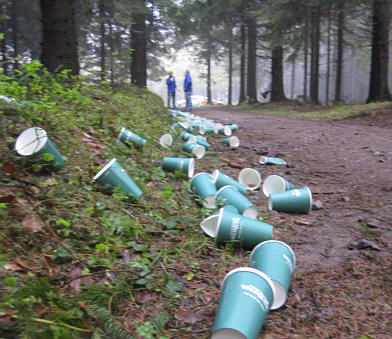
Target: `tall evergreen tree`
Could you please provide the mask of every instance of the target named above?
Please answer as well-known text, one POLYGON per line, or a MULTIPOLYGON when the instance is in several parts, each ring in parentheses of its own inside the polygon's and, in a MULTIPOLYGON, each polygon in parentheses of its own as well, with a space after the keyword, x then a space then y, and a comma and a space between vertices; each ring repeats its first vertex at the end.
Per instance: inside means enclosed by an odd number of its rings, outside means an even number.
POLYGON ((381 101, 386 100, 391 100, 391 96, 388 85, 389 49, 389 25, 390 23, 389 0, 373 0, 372 39, 372 45, 371 66, 370 79, 369 94, 367 102, 381 101))
POLYGON ((74 21, 74 17, 73 0, 40 0, 40 4, 42 19, 43 34, 42 35, 42 62, 47 67, 50 72, 56 72, 65 69, 71 70, 71 74, 75 75, 79 74, 79 68, 77 42, 74 21))

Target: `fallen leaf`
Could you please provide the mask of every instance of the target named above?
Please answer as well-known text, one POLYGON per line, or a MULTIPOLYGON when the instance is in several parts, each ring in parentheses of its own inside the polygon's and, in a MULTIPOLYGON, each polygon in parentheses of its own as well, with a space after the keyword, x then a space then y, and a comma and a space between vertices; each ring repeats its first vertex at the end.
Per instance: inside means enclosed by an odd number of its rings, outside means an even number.
POLYGON ((7 203, 11 202, 15 200, 15 196, 13 195, 0 195, 0 202, 3 203, 7 203))
POLYGON ((71 279, 73 279, 70 284, 71 288, 77 293, 80 293, 81 289, 81 278, 79 278, 76 277, 80 277, 82 274, 80 268, 74 268, 70 273, 71 279))
POLYGON ((24 206, 31 206, 29 201, 22 198, 20 198, 16 197, 15 200, 19 205, 24 206))
POLYGON ((209 287, 208 286, 206 283, 194 282, 192 283, 188 283, 188 286, 193 289, 197 289, 209 287))
POLYGON ((228 166, 235 168, 238 168, 243 169, 247 167, 246 165, 232 162, 231 162, 227 164, 229 165, 228 166))
POLYGON ((29 193, 33 195, 35 194, 39 194, 40 193, 40 189, 39 188, 35 186, 31 186, 27 191, 29 193))
POLYGON ((153 297, 153 295, 151 293, 147 292, 143 293, 142 293, 135 295, 135 301, 140 304, 145 304, 149 302, 153 297))
POLYGON ((81 133, 85 136, 85 137, 89 139, 93 139, 95 137, 93 137, 88 134, 84 132, 81 133))
POLYGON ((7 263, 9 264, 5 264, 4 267, 6 270, 13 271, 24 271, 24 269, 17 264, 15 263, 7 263))
POLYGON ((16 172, 17 172, 18 168, 16 164, 14 162, 8 161, 4 161, 6 162, 3 162, 2 168, 4 172, 9 174, 12 175, 16 172))
POLYGON ((38 216, 34 215, 29 215, 25 217, 22 222, 23 228, 34 233, 39 233, 46 234, 47 236, 47 232, 42 228, 42 224, 41 220, 38 216))
POLYGON ((201 321, 205 319, 205 316, 204 316, 200 314, 188 311, 182 311, 178 313, 177 312, 176 316, 178 320, 183 322, 193 324, 201 321))
POLYGON ((34 270, 31 264, 27 263, 21 259, 17 257, 16 259, 15 257, 15 262, 20 266, 28 270, 34 271, 34 270))

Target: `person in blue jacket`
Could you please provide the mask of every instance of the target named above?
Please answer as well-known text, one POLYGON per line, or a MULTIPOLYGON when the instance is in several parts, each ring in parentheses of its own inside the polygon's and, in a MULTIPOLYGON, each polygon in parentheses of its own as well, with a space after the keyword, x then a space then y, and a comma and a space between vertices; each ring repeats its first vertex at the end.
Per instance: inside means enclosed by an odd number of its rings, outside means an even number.
POLYGON ((192 102, 191 98, 192 92, 192 81, 189 70, 186 70, 185 75, 184 84, 184 88, 186 103, 186 107, 185 109, 189 111, 192 111, 192 102))
POLYGON ((167 105, 169 109, 170 107, 170 99, 172 99, 172 108, 175 109, 176 109, 175 98, 176 88, 176 84, 173 72, 171 72, 170 71, 169 76, 166 80, 166 82, 168 89, 168 94, 167 105))

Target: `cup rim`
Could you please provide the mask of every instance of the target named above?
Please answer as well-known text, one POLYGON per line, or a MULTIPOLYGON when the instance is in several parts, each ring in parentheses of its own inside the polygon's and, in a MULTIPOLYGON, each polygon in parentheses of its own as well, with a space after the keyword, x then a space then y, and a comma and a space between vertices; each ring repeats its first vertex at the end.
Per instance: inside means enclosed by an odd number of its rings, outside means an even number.
POLYGON ((262 189, 265 196, 268 197, 272 194, 274 193, 283 192, 281 191, 276 192, 268 193, 266 189, 266 185, 268 184, 268 181, 273 180, 280 180, 280 184, 281 182, 283 184, 283 188, 285 188, 285 180, 283 177, 273 174, 275 175, 270 175, 265 178, 262 187, 262 189))
POLYGON ((173 142, 173 138, 171 134, 167 133, 165 134, 163 134, 160 138, 159 143, 160 141, 161 146, 166 148, 171 146, 173 142), (167 143, 163 142, 165 141, 165 137, 167 139, 169 139, 167 143))
POLYGON ((233 188, 239 192, 238 188, 232 185, 226 185, 222 187, 215 193, 215 197, 217 197, 220 192, 224 189, 228 187, 232 187, 233 188))
POLYGON ((206 148, 204 146, 197 144, 196 144, 197 146, 192 150, 192 154, 194 154, 195 155, 197 159, 199 159, 203 158, 206 152, 206 148))
POLYGON ((229 136, 229 141, 230 147, 235 147, 233 148, 239 147, 240 143, 239 138, 236 136, 231 136, 230 138, 229 136), (232 142, 233 140, 233 144, 232 142))
POLYGON ((270 310, 274 302, 275 297, 277 294, 273 281, 263 272, 254 268, 250 267, 239 267, 232 270, 226 274, 221 283, 221 287, 223 287, 224 283, 230 275, 231 275, 238 272, 250 272, 255 274, 264 279, 269 285, 272 291, 273 298, 270 304, 270 309, 269 307, 270 310))
POLYGON ((238 177, 238 181, 245 186, 250 190, 256 190, 260 187, 261 183, 261 177, 259 171, 255 169, 251 168, 243 168, 239 173, 238 177), (247 170, 249 173, 249 169, 250 170, 257 175, 258 179, 258 183, 256 186, 252 187, 250 187, 244 183, 243 182, 241 179, 241 174, 246 172, 247 170))
MULTIPOLYGON (((31 127, 25 130, 20 134, 15 142, 15 147, 14 145, 15 150, 19 155, 26 156, 30 156, 37 153, 38 152, 43 148, 46 143, 47 140, 49 139, 47 133, 43 128, 36 126, 32 127, 31 127), (19 153, 21 152, 26 145, 19 145, 24 134, 31 130, 36 130, 44 133, 41 138, 40 136, 40 140, 42 137, 42 141, 46 141, 40 144, 38 149, 35 150, 35 152, 28 154, 19 153)), ((31 141, 30 141, 31 143, 33 142, 31 141)))
POLYGON ((242 215, 245 217, 246 217, 256 220, 258 215, 258 211, 256 206, 253 204, 254 205, 250 206, 243 211, 242 215), (250 211, 250 215, 249 217, 249 213, 246 212, 249 211, 250 211), (254 211, 255 211, 255 213, 251 212, 254 211))
POLYGON ((212 173, 211 174, 211 175, 213 179, 214 184, 216 184, 216 182, 219 176, 220 171, 218 169, 214 169, 212 173))
POLYGON ((189 158, 188 171, 188 178, 192 178, 194 173, 195 167, 195 159, 193 158, 189 158))
POLYGON ((259 161, 259 163, 264 164, 268 163, 267 162, 267 157, 265 156, 260 156, 259 161))
POLYGON ((122 127, 118 135, 118 137, 119 141, 123 133, 126 129, 125 127, 122 127))
POLYGON ((286 243, 282 241, 271 239, 273 240, 268 240, 260 243, 254 247, 250 254, 250 262, 252 263, 254 253, 258 248, 267 243, 273 243, 271 242, 278 243, 279 243, 287 247, 291 253, 292 254, 294 263, 293 264, 293 271, 296 265, 296 257, 294 252, 290 246, 286 243))
POLYGON ((214 214, 206 218, 200 223, 200 227, 202 228, 203 232, 207 234, 209 236, 215 238, 217 234, 218 230, 219 215, 214 214), (215 219, 218 218, 217 225, 215 232, 215 234, 207 232, 205 228, 204 229, 203 224, 205 221, 209 221, 211 219, 215 219))
POLYGON ((110 168, 116 160, 116 158, 113 158, 94 176, 93 181, 95 181, 109 169, 107 168, 110 168))

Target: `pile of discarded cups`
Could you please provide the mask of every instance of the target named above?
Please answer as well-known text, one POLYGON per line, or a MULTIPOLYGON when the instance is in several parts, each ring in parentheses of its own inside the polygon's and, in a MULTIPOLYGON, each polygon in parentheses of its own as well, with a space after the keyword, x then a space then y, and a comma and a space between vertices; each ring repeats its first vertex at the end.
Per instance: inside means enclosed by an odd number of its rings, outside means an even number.
MULTIPOLYGON (((240 144, 238 137, 232 135, 232 131, 238 131, 238 125, 225 125, 183 111, 171 111, 172 116, 178 121, 171 126, 176 135, 184 142, 182 149, 193 157, 185 158, 165 157, 162 161, 162 170, 185 173, 190 179, 190 190, 206 209, 220 208, 210 216, 203 220, 200 225, 205 234, 214 238, 216 245, 232 244, 252 251, 250 255, 250 266, 237 268, 228 273, 223 280, 220 300, 211 337, 215 339, 257 338, 268 312, 280 308, 286 301, 291 277, 295 264, 295 256, 293 250, 284 241, 272 240, 273 226, 257 219, 258 211, 256 207, 247 197, 247 192, 256 190, 261 186, 262 180, 258 171, 249 167, 240 170, 237 181, 216 168, 211 174, 203 172, 195 174, 195 159, 203 158, 210 145, 204 135, 211 133, 224 136, 222 142, 226 147, 237 148, 240 144), (192 134, 197 132, 201 135, 192 134)), ((268 209, 272 210, 296 213, 309 213, 312 205, 312 195, 309 188, 295 188, 293 184, 278 175, 271 175, 264 179, 262 187, 263 192, 268 198, 268 209)), ((60 170, 64 165, 64 159, 49 138, 45 130, 39 127, 31 127, 20 134, 15 143, 17 154, 34 159, 38 158, 54 171, 60 170)), ((106 186, 119 187, 127 196, 138 199, 143 193, 114 157, 94 176, 93 181, 106 186)), ((123 127, 118 136, 118 142, 142 150, 147 140, 123 127)), ((162 147, 169 148, 173 145, 173 134, 168 133, 161 136, 159 142, 162 147)), ((259 160, 260 164, 269 164, 282 165, 286 162, 279 158, 271 158, 262 156, 259 160)))

